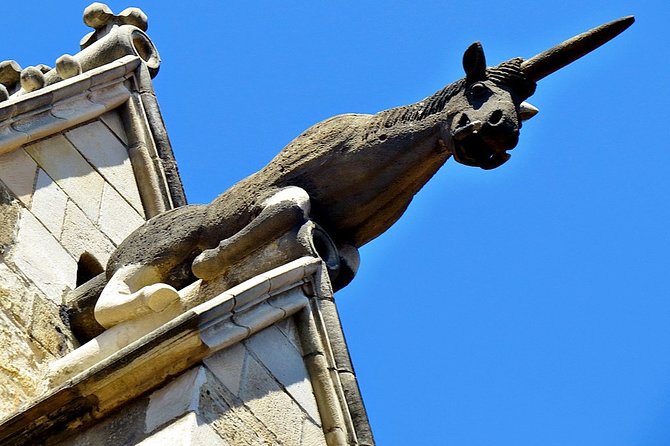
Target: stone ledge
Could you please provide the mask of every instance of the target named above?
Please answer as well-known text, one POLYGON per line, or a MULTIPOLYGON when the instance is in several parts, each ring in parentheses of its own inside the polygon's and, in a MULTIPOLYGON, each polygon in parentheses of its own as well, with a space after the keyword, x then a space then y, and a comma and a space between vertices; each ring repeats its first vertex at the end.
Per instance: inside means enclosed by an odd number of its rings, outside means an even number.
MULTIPOLYGON (((319 304, 332 298, 327 274, 320 258, 306 256, 259 275, 197 305, 200 283, 196 282, 182 291, 192 307, 171 318, 169 313, 162 316, 168 321, 153 320, 155 326, 144 335, 126 339, 126 347, 108 344, 119 340, 110 338, 105 341, 102 335, 79 349, 93 355, 97 362, 64 382, 49 393, 0 423, 0 445, 54 444, 100 421, 122 406, 163 385, 211 355, 246 339, 271 325, 294 316, 303 349, 303 360, 309 373, 325 437, 329 445, 347 444, 352 445, 366 444, 367 418, 351 412, 362 410, 362 401, 350 401, 351 385, 357 389, 354 376, 345 383, 336 372, 337 366, 333 349, 347 348, 343 345, 330 345, 329 338, 339 338, 341 327, 325 327, 319 304)), ((119 328, 115 336, 123 337, 119 328)), ((70 355, 82 354, 76 351, 70 355)))
MULTIPOLYGON (((198 363, 201 359, 270 325, 296 312, 307 304, 307 299, 302 292, 287 298, 275 298, 269 290, 255 287, 258 291, 255 296, 246 296, 242 305, 247 309, 235 312, 235 296, 244 295, 246 290, 254 287, 257 282, 252 280, 251 287, 244 283, 208 301, 190 309, 69 380, 19 413, 5 420, 0 426, 0 444, 32 444, 36 439, 49 437, 73 424, 87 424, 103 417, 116 408, 198 363), (233 317, 242 318, 245 326, 233 323, 233 317)), ((319 259, 303 258, 281 268, 276 273, 272 271, 265 274, 264 281, 277 280, 284 288, 288 285, 284 279, 293 280, 300 279, 292 284, 299 289, 304 282, 303 278, 313 273, 319 266, 319 259)))

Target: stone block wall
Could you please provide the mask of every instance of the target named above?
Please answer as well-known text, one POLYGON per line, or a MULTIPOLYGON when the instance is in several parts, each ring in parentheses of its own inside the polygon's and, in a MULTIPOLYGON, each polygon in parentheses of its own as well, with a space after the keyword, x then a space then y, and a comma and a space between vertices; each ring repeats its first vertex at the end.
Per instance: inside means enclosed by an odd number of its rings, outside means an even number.
POLYGON ((117 112, 113 109, 94 120, 0 155, 0 289, 0 366, 6 373, 0 373, 0 415, 7 414, 42 391, 42 371, 45 363, 73 349, 77 345, 59 312, 64 294, 102 271, 112 251, 131 232, 146 220, 128 153, 126 133, 117 112))
POLYGON ((199 413, 216 433, 231 444, 240 444, 235 438, 253 438, 253 432, 267 444, 300 445, 326 445, 312 385, 304 364, 302 348, 292 319, 286 319, 254 335, 248 339, 204 360, 204 366, 211 377, 200 400, 199 413))
MULTIPOLYGON (((49 377, 52 387, 47 393, 0 422, 0 443, 9 446, 40 444, 69 446, 98 445, 292 445, 351 445, 370 446, 374 444, 346 348, 334 304, 327 266, 320 258, 308 255, 263 272, 232 287, 224 287, 226 277, 221 276, 209 282, 197 281, 179 291, 180 298, 161 312, 120 323, 50 365, 54 373, 49 377)), ((295 239, 295 231, 288 231, 284 240, 295 239)))
POLYGON ((327 444, 323 431, 313 388, 303 361, 303 353, 293 319, 285 319, 246 339, 205 359, 202 364, 188 370, 162 388, 141 399, 133 402, 120 411, 72 439, 64 441, 60 446, 80 446, 94 444, 100 446, 125 445, 158 446, 187 445, 258 445, 319 446, 327 444))
POLYGON ((52 302, 59 303, 63 292, 76 286, 78 264, 85 253, 88 258, 89 270, 94 263, 104 267, 111 252, 127 235, 144 222, 144 212, 129 158, 123 129, 115 112, 109 112, 99 119, 20 148, 0 156, 0 180, 18 201, 19 210, 15 225, 15 243, 5 254, 5 260, 31 280, 52 302))

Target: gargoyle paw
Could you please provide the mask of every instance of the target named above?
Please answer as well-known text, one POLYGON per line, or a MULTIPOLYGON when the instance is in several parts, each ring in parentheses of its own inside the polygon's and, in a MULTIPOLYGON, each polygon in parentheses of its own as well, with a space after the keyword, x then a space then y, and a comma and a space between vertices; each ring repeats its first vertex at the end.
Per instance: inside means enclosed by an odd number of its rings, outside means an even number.
POLYGON ((222 260, 221 247, 216 247, 218 248, 204 250, 203 252, 196 257, 192 263, 192 272, 197 277, 204 280, 210 280, 221 274, 223 264, 222 260))
POLYGON ((173 302, 179 299, 179 295, 176 289, 169 285, 162 283, 156 283, 158 284, 149 285, 143 288, 142 292, 144 296, 145 302, 148 307, 155 312, 160 312, 173 302))

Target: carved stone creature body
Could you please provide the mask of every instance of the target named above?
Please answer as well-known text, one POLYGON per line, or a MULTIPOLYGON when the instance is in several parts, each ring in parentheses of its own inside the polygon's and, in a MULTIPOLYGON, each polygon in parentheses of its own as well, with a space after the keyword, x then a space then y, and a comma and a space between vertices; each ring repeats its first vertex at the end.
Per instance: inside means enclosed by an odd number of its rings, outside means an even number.
MULTIPOLYGON (((510 157, 506 151, 516 147, 522 120, 533 116, 538 111, 523 101, 535 91, 535 81, 547 74, 546 61, 512 59, 494 68, 487 68, 481 45, 474 43, 465 53, 463 61, 466 77, 448 86, 420 102, 371 115, 349 114, 334 117, 313 126, 290 143, 263 169, 238 183, 207 205, 191 205, 175 209, 150 220, 127 238, 111 257, 106 269, 109 282, 96 306, 96 318, 105 327, 152 310, 158 311, 178 297, 175 289, 184 286, 195 278, 212 279, 244 254, 303 220, 310 219, 319 224, 331 237, 341 253, 344 273, 333 281, 336 289, 346 285, 355 272, 358 248, 387 230, 403 213, 416 193, 452 155, 460 163, 488 169, 498 167, 510 157)), ((555 71, 583 54, 568 60, 553 61, 555 71)))

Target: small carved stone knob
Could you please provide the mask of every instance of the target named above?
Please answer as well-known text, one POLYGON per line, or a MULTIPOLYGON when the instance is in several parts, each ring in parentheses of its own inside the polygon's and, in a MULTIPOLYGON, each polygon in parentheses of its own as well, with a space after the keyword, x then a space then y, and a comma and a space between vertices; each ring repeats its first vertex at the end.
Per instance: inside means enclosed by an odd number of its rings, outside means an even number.
POLYGON ((45 74, 52 70, 52 67, 49 66, 45 64, 39 64, 35 66, 41 73, 45 74))
POLYGON ((84 9, 83 20, 86 25, 92 28, 97 29, 104 27, 114 15, 110 8, 106 5, 98 2, 94 2, 84 9))
POLYGON ((22 70, 20 66, 16 61, 11 60, 7 60, 0 63, 0 102, 8 99, 19 88, 20 76, 22 70))
POLYGON ((20 81, 22 89, 27 92, 32 92, 40 89, 44 86, 45 82, 44 75, 40 69, 36 67, 28 67, 22 71, 20 77, 20 81))
POLYGON ((147 31, 148 27, 148 17, 140 8, 131 7, 124 10, 118 14, 118 20, 125 24, 131 25, 135 26, 143 31, 147 31))
POLYGON ((75 76, 82 73, 82 68, 80 63, 72 56, 68 54, 64 54, 56 60, 56 69, 58 76, 63 79, 67 79, 75 76))
POLYGON ((0 62, 0 84, 2 84, 9 89, 10 89, 19 82, 20 74, 22 70, 19 64, 15 61, 11 60, 0 62))

